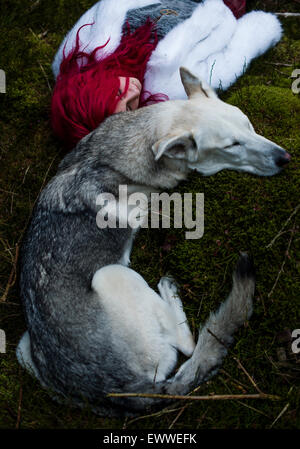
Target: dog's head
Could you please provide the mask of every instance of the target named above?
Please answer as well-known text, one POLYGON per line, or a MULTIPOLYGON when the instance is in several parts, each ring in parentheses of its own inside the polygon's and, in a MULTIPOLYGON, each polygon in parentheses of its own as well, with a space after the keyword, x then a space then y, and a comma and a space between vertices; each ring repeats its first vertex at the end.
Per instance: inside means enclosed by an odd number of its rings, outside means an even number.
POLYGON ((283 149, 273 142, 256 133, 247 116, 238 108, 221 101, 212 89, 184 68, 180 68, 180 73, 183 85, 188 96, 189 100, 184 102, 176 102, 175 112, 172 117, 168 134, 153 145, 153 150, 157 161, 162 156, 173 159, 182 159, 186 161, 189 168, 196 169, 204 175, 211 175, 223 169, 231 169, 248 172, 263 176, 270 176, 278 173, 290 161, 290 155, 283 149))

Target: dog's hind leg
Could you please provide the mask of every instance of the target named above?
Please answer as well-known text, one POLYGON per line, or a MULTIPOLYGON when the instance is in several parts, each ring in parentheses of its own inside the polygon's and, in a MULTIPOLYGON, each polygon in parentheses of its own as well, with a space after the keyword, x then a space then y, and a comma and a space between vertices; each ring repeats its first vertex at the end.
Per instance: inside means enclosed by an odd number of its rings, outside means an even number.
POLYGON ((150 288, 145 280, 140 275, 130 268, 119 265, 108 265, 98 270, 94 275, 92 282, 92 288, 97 295, 96 299, 102 305, 102 316, 109 325, 110 337, 119 351, 120 360, 126 359, 137 377, 146 376, 151 383, 155 377, 156 382, 165 380, 175 367, 177 359, 177 349, 188 355, 192 354, 194 347, 194 343, 190 332, 182 330, 186 319, 183 310, 179 316, 179 308, 175 308, 169 291, 168 301, 162 299, 160 295, 150 288))
POLYGON ((158 285, 158 289, 163 300, 167 302, 172 308, 176 316, 178 333, 179 337, 178 340, 180 344, 178 348, 182 353, 188 356, 192 354, 195 347, 194 339, 190 330, 187 318, 183 308, 182 302, 178 294, 178 288, 174 279, 170 276, 163 276, 158 285))

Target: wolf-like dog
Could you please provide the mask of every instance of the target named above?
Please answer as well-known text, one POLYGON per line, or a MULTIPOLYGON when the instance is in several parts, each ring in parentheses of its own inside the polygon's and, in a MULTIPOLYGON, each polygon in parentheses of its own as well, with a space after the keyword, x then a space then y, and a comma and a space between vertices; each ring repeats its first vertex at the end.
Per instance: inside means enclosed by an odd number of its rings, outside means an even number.
POLYGON ((20 290, 28 329, 21 339, 17 349, 17 356, 20 363, 56 396, 66 398, 79 407, 88 403, 95 412, 102 414, 136 414, 147 408, 164 402, 154 398, 132 397, 108 397, 108 393, 150 393, 185 394, 215 373, 233 340, 233 334, 251 315, 255 282, 250 258, 245 254, 241 255, 234 273, 231 293, 216 313, 212 313, 201 330, 195 345, 174 280, 163 276, 158 285, 158 293, 151 289, 142 277, 127 266, 135 230, 130 227, 100 229, 96 223, 97 206, 96 199, 100 193, 108 192, 118 198, 119 185, 128 185, 131 191, 149 192, 175 187, 194 168, 206 175, 210 175, 224 168, 229 168, 264 175, 275 175, 289 159, 289 155, 276 144, 256 134, 247 117, 237 108, 220 101, 215 92, 182 67, 180 75, 189 100, 170 101, 110 116, 94 131, 80 141, 76 148, 63 159, 56 175, 43 190, 37 202, 23 243, 21 255, 20 290), (189 358, 174 375, 178 351, 189 358))

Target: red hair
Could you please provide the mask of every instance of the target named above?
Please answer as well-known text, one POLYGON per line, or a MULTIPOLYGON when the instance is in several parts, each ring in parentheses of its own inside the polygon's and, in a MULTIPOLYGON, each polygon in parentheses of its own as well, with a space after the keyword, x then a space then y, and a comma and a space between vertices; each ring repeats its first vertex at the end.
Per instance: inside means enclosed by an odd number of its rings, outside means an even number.
MULTIPOLYGON (((51 108, 51 120, 55 134, 70 148, 74 147, 78 141, 98 126, 103 120, 114 112, 117 103, 126 92, 130 81, 127 79, 125 90, 120 96, 119 91, 119 76, 135 77, 143 84, 147 63, 158 41, 155 29, 155 24, 148 19, 146 23, 135 31, 131 33, 129 25, 121 40, 120 44, 113 54, 101 57, 101 51, 107 46, 108 41, 102 46, 98 47, 89 54, 80 49, 79 33, 82 27, 77 31, 75 46, 67 56, 63 50, 63 57, 53 94, 51 108)), ((152 95, 148 92, 142 91, 140 106, 169 99, 166 95, 160 94, 152 95)), ((87 27, 93 24, 86 24, 87 27)))
POLYGON ((228 6, 231 10, 237 19, 244 15, 246 11, 246 0, 223 0, 226 6, 228 6))

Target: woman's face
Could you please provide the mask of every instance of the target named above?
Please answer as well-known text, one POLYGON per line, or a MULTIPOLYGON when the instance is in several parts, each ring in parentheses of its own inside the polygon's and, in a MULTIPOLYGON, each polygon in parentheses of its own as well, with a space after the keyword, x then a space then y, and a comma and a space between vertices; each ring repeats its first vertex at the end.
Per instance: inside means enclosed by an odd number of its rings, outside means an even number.
MULTIPOLYGON (((123 112, 129 110, 133 110, 137 109, 139 105, 139 101, 142 88, 142 86, 139 80, 133 77, 129 77, 129 85, 128 89, 125 94, 118 102, 115 108, 114 113, 123 112)), ((119 94, 121 94, 125 91, 126 81, 127 77, 119 77, 120 85, 119 90, 119 94)))

